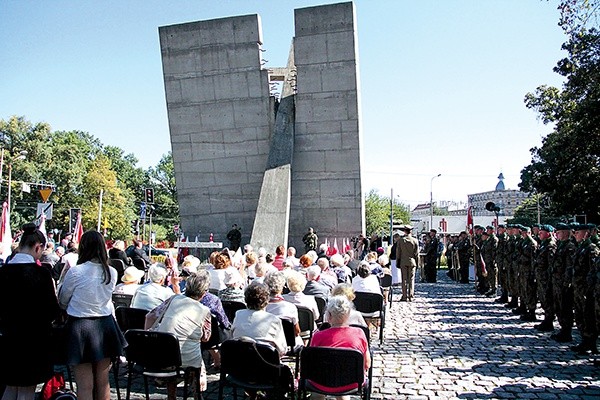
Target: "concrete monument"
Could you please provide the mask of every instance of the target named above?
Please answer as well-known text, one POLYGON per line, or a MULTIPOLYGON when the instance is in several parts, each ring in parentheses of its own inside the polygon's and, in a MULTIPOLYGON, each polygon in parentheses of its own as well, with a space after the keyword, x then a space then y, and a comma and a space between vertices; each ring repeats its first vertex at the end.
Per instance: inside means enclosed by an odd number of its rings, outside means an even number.
POLYGON ((295 10, 295 34, 286 67, 265 69, 261 64, 262 40, 260 17, 251 15, 188 23, 159 28, 167 106, 182 228, 192 237, 198 235, 204 240, 213 232, 215 241, 222 241, 233 223, 242 227, 242 242, 264 247, 271 252, 279 243, 303 249, 301 238, 311 225, 322 240, 354 236, 364 230, 364 202, 361 183, 361 163, 360 101, 355 10, 351 2, 295 10), (282 81, 281 97, 270 95, 269 84, 282 81))

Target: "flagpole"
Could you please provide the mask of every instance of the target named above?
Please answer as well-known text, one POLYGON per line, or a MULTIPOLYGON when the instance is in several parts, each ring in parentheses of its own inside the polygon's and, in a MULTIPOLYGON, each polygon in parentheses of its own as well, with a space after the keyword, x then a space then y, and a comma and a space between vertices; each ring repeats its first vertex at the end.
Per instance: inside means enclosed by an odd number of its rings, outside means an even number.
POLYGON ((103 195, 103 189, 100 190, 99 201, 99 209, 98 216, 97 231, 100 232, 101 222, 102 209, 103 195))

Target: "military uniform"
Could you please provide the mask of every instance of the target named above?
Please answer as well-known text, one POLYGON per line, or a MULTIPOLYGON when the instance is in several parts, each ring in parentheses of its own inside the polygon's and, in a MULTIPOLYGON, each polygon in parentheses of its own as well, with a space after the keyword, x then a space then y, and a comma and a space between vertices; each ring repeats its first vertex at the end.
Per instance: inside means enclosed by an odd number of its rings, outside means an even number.
POLYGON ((519 237, 515 235, 509 235, 507 240, 506 249, 506 262, 508 291, 511 297, 511 299, 507 305, 507 307, 514 308, 518 307, 518 300, 519 296, 518 285, 518 263, 517 265, 518 255, 519 237))
MULTIPOLYGON (((523 321, 536 321, 535 312, 537 304, 537 297, 535 279, 535 274, 533 264, 537 246, 536 241, 528 234, 523 237, 520 244, 519 267, 519 290, 522 300, 522 305, 525 311, 521 318, 523 321)), ((526 228, 525 232, 529 232, 528 228, 526 228)))
MULTIPOLYGON (((436 236, 430 238, 426 245, 424 250, 425 256, 424 277, 426 282, 434 283, 437 279, 437 254, 439 242, 436 236)), ((435 233, 437 232, 431 231, 435 233)))
POLYGON ((317 248, 318 240, 318 236, 313 232, 312 228, 310 228, 308 233, 304 235, 302 240, 305 246, 305 253, 307 253, 312 250, 316 250, 317 248))
MULTIPOLYGON (((507 252, 508 248, 508 235, 506 232, 498 233, 497 239, 498 238, 496 254, 496 260, 498 271, 498 282, 501 287, 501 297, 495 301, 501 303, 508 303, 508 279, 507 260, 508 256, 507 252)), ((503 226, 499 224, 499 228, 503 228, 503 226)))
MULTIPOLYGON (((474 237, 473 244, 473 257, 475 269, 476 278, 477 282, 477 291, 482 294, 486 292, 486 272, 484 267, 483 260, 481 252, 483 241, 481 234, 476 233, 474 237)), ((483 228, 479 226, 475 226, 475 231, 479 230, 483 230, 483 228)))
MULTIPOLYGON (((592 264, 600 254, 598 247, 592 243, 590 237, 579 242, 579 243, 573 258, 572 280, 573 284, 574 302, 574 309, 575 323, 582 337, 582 343, 573 349, 577 351, 584 352, 590 350, 597 353, 596 343, 597 335, 595 317, 595 302, 593 294, 593 288, 588 281, 588 276, 592 269, 592 264)), ((583 230, 588 227, 576 226, 574 230, 583 230)))
MULTIPOLYGON (((569 236, 558 241, 556 251, 552 263, 551 270, 554 310, 560 327, 560 331, 551 337, 560 342, 568 342, 572 340, 573 312, 573 297, 572 278, 567 276, 567 271, 572 269, 573 256, 576 250, 576 246, 569 236)), ((558 224, 556 230, 561 230, 570 231, 570 226, 563 224, 558 224)))
POLYGON ((486 267, 487 274, 485 287, 487 290, 485 294, 489 296, 494 296, 497 290, 497 271, 498 271, 496 262, 497 254, 497 249, 498 239, 495 234, 490 234, 482 243, 481 251, 482 253, 482 257, 486 267))
MULTIPOLYGON (((541 324, 536 325, 536 329, 543 331, 552 331, 555 315, 552 286, 551 268, 557 247, 556 242, 552 236, 541 240, 536 252, 535 263, 535 276, 537 287, 537 296, 544 311, 544 320, 541 324)), ((549 233, 553 231, 553 227, 546 225, 542 225, 539 230, 549 233)))
POLYGON ((465 235, 464 237, 458 241, 454 247, 458 254, 459 263, 460 265, 459 269, 460 283, 469 283, 469 262, 471 254, 471 245, 469 237, 465 235))

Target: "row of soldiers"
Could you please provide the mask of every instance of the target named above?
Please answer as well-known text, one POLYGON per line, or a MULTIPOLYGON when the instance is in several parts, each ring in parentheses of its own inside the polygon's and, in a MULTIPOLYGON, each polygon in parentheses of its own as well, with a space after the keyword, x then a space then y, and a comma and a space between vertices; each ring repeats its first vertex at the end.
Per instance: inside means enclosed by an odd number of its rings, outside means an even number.
POLYGON ((469 283, 468 273, 471 260, 475 265, 478 292, 489 297, 495 296, 499 285, 502 293, 496 302, 503 303, 524 321, 537 321, 535 311, 539 300, 544 313, 544 319, 534 327, 543 332, 554 332, 554 319, 558 321, 560 330, 550 336, 558 342, 572 342, 572 329, 574 322, 582 337, 582 342, 572 348, 580 353, 597 353, 597 339, 600 328, 600 257, 598 229, 594 224, 560 224, 555 227, 548 225, 537 225, 531 228, 520 225, 499 225, 497 235, 493 227, 475 226, 473 238, 463 232, 449 246, 459 264, 459 280, 464 283, 469 283))

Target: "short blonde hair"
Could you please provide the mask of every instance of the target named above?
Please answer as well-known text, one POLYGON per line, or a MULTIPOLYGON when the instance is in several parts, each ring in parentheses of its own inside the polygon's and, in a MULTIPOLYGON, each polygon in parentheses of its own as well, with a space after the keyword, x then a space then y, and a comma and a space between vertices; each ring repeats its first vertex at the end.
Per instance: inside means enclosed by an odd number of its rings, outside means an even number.
POLYGON ((304 275, 296 271, 290 271, 287 278, 287 286, 291 292, 303 292, 306 286, 307 281, 304 275))
POLYGON ((353 288, 350 284, 346 283, 342 283, 337 285, 332 289, 332 296, 345 296, 348 300, 352 301, 354 300, 356 296, 353 288))

